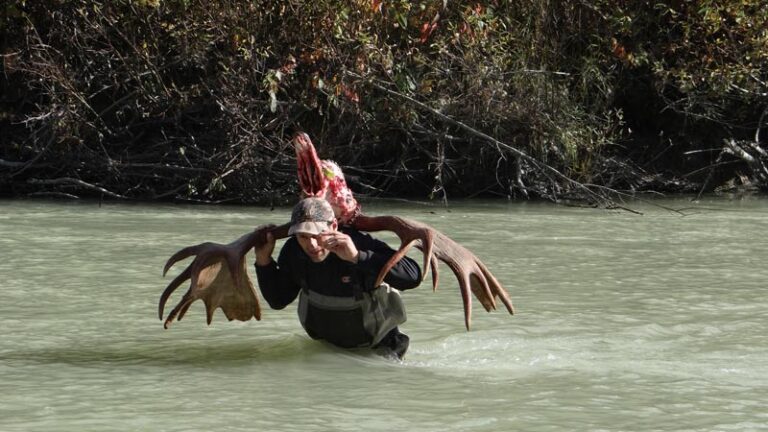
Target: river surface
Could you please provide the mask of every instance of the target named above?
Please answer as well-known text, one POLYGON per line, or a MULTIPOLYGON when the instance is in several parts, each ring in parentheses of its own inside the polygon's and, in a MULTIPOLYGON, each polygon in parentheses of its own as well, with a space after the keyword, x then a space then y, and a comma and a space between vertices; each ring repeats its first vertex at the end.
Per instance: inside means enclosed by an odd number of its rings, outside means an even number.
MULTIPOLYGON (((438 292, 432 293, 428 282, 404 294, 409 317, 401 329, 412 337, 410 350, 402 363, 363 351, 343 351, 309 339, 299 325, 294 304, 279 312, 265 308, 261 321, 227 322, 220 310, 207 327, 202 303, 196 302, 185 318, 165 331, 156 314, 161 290, 183 267, 179 264, 163 279, 163 262, 180 247, 207 241, 227 243, 263 223, 284 223, 290 208, 225 207, 0 201, 0 431, 490 431, 768 431, 768 199, 719 199, 654 201, 683 213, 641 203, 631 205, 643 215, 542 204, 473 201, 442 206, 370 203, 364 206, 368 214, 397 214, 433 225, 476 253, 511 293, 518 313, 511 317, 502 308, 488 315, 475 301, 472 331, 465 331, 457 281, 443 264, 438 292)), ((186 289, 186 284, 171 299, 171 307, 186 289)), ((395 236, 382 237, 395 246, 395 236)))

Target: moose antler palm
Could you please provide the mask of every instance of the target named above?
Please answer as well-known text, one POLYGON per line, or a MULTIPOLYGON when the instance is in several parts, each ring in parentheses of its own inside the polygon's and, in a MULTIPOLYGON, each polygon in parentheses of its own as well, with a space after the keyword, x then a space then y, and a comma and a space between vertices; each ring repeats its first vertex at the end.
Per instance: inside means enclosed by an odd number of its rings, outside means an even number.
MULTIPOLYGON (((342 171, 334 162, 319 159, 309 137, 303 133, 297 133, 293 139, 297 159, 299 183, 305 196, 324 197, 331 205, 340 224, 350 226, 362 231, 392 231, 401 239, 401 246, 379 273, 376 285, 380 284, 388 272, 414 245, 423 251, 425 276, 427 267, 431 268, 433 291, 438 287, 438 260, 446 263, 458 279, 463 302, 466 329, 471 328, 471 291, 487 311, 496 310, 496 299, 500 298, 510 314, 515 313, 509 294, 481 261, 471 252, 440 232, 425 224, 396 216, 368 216, 361 213, 360 206, 347 186, 342 171)), ((173 291, 185 281, 190 279, 190 287, 163 322, 166 329, 174 319, 181 319, 194 301, 200 299, 205 303, 208 325, 211 321, 215 309, 220 307, 228 319, 246 321, 252 318, 260 319, 261 314, 257 294, 247 272, 245 258, 249 250, 264 244, 268 232, 276 239, 287 238, 289 225, 263 226, 226 245, 208 242, 182 249, 167 260, 163 275, 177 262, 194 255, 194 260, 167 287, 161 295, 159 306, 159 316, 162 321, 165 304, 173 291)))

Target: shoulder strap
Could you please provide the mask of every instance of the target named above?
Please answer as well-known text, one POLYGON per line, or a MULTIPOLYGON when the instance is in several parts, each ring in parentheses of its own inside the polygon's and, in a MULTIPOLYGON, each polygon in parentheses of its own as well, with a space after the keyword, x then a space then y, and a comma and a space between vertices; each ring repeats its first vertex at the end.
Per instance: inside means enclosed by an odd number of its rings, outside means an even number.
POLYGON ((362 300, 364 296, 364 291, 359 279, 357 275, 356 275, 354 271, 351 276, 352 280, 352 289, 354 297, 357 300, 362 300))

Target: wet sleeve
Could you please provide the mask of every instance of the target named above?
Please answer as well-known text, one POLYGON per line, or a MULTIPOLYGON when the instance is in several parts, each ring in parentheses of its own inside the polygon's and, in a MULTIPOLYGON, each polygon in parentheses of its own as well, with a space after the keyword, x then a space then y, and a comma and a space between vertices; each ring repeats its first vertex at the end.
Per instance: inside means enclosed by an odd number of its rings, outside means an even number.
POLYGON ((268 266, 260 266, 255 263, 258 284, 261 292, 267 302, 272 309, 282 309, 295 300, 298 295, 300 288, 299 284, 292 278, 290 255, 290 247, 287 243, 281 251, 277 263, 273 259, 268 266))
MULTIPOLYGON (((359 233, 352 237, 359 252, 357 268, 363 275, 364 284, 366 289, 372 289, 379 272, 390 258, 395 254, 394 250, 382 241, 372 238, 369 234, 359 233)), ((418 264, 412 259, 406 256, 397 263, 386 275, 384 281, 391 286, 400 290, 405 290, 417 287, 421 281, 421 270, 418 264)))

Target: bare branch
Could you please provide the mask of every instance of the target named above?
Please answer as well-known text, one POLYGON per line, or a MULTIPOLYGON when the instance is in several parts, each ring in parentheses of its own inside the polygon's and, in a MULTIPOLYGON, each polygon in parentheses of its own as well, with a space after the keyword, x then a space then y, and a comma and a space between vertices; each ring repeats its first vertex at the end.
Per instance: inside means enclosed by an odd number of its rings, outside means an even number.
POLYGON ((102 187, 91 184, 78 179, 67 177, 52 179, 29 179, 28 183, 32 184, 47 185, 69 185, 78 186, 86 189, 93 190, 114 198, 124 199, 128 199, 128 197, 114 193, 102 187))
POLYGON ((11 168, 18 168, 22 167, 26 165, 26 163, 22 162, 8 161, 1 159, 0 160, 0 166, 11 168))
MULTIPOLYGON (((535 166, 541 170, 547 172, 579 189, 596 204, 601 206, 608 207, 619 206, 615 201, 608 196, 604 194, 596 192, 585 185, 563 174, 555 168, 529 155, 525 152, 515 147, 500 141, 459 121, 452 118, 425 104, 411 97, 387 88, 373 81, 368 81, 369 84, 379 90, 391 95, 407 101, 431 113, 446 122, 510 152, 519 158, 528 162, 535 166)), ((364 79, 360 75, 347 71, 346 74, 358 79, 364 79)), ((618 194, 618 191, 607 189, 611 193, 618 194)))

